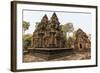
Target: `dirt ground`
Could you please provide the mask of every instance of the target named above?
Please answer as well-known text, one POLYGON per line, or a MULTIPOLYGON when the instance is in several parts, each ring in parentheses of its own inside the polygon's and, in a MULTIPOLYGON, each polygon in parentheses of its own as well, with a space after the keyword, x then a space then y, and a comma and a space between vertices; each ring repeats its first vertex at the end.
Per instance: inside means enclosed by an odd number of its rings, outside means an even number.
POLYGON ((82 60, 91 59, 91 55, 90 51, 65 51, 61 52, 61 50, 59 54, 58 52, 51 54, 43 53, 41 54, 40 52, 36 53, 38 52, 33 53, 35 52, 31 53, 28 53, 23 55, 23 62, 36 62, 49 61, 55 61, 68 60, 82 60))

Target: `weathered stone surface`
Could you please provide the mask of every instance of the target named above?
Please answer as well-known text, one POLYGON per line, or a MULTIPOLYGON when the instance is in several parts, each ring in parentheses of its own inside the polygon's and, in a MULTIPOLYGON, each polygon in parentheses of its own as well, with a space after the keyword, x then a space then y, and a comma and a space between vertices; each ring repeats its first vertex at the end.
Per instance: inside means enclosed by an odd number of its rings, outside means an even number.
POLYGON ((54 13, 49 21, 47 15, 43 15, 45 16, 41 19, 41 21, 37 26, 34 32, 33 33, 33 43, 32 44, 33 48, 66 48, 66 40, 64 38, 63 34, 61 30, 60 23, 56 14, 57 13, 54 13))
POLYGON ((91 42, 88 37, 86 33, 84 32, 82 31, 84 30, 78 29, 76 32, 76 39, 74 43, 75 48, 74 46, 74 48, 79 50, 90 49, 91 47, 91 42))

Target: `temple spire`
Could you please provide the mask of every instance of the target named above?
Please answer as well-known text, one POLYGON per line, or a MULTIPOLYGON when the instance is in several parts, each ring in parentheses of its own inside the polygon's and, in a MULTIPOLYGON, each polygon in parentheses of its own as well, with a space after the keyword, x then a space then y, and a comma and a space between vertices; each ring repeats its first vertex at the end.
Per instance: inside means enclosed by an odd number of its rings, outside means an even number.
POLYGON ((61 24, 59 22, 59 20, 55 12, 54 12, 50 20, 50 22, 55 24, 57 25, 61 24))
POLYGON ((48 18, 46 14, 45 14, 41 20, 41 22, 45 22, 44 23, 48 22, 48 18))
POLYGON ((51 18, 51 19, 55 19, 58 20, 58 18, 55 12, 54 12, 51 18))

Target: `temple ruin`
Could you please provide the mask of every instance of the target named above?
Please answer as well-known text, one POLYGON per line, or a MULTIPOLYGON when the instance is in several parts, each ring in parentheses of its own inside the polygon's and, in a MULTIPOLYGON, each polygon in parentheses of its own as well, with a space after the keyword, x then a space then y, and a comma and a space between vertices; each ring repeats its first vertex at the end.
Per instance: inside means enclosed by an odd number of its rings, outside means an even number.
POLYGON ((53 13, 52 17, 51 17, 49 21, 47 15, 44 15, 40 22, 38 24, 34 32, 33 31, 33 36, 32 45, 34 49, 38 49, 36 48, 41 49, 44 50, 42 49, 49 50, 53 50, 54 48, 58 49, 59 47, 59 49, 64 48, 66 48, 66 39, 65 39, 61 30, 61 28, 60 23, 56 14, 57 13, 53 13))
POLYGON ((64 34, 63 33, 62 28, 60 24, 59 20, 56 14, 57 13, 53 13, 53 14, 49 20, 47 16, 48 15, 44 15, 40 22, 39 21, 36 25, 36 28, 33 33, 32 38, 31 47, 28 48, 28 56, 25 54, 23 54, 27 56, 24 56, 24 62, 31 62, 35 61, 33 62, 42 61, 48 61, 52 60, 56 61, 61 60, 75 60, 86 59, 90 59, 90 50, 87 52, 86 53, 87 54, 85 58, 83 56, 82 58, 84 52, 81 54, 80 51, 81 53, 80 49, 81 50, 83 51, 85 49, 91 49, 91 41, 89 40, 87 35, 82 29, 78 29, 75 34, 75 39, 71 38, 70 38, 66 40, 66 38, 64 34), (30 58, 29 56, 30 54, 30 58), (79 51, 76 51, 77 50, 79 51))
POLYGON ((90 49, 91 47, 91 42, 88 37, 86 33, 81 29, 79 28, 76 32, 76 39, 74 43, 74 48, 80 50, 90 49))

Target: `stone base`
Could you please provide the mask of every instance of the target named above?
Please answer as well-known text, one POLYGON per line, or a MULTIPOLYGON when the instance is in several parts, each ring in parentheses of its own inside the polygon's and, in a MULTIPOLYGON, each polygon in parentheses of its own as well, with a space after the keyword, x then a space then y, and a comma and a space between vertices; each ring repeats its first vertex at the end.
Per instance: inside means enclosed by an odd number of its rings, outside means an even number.
POLYGON ((53 50, 43 50, 31 49, 33 50, 29 50, 29 53, 33 54, 34 56, 42 58, 46 60, 50 60, 58 58, 63 56, 68 55, 72 53, 73 53, 73 49, 67 49, 53 50))

